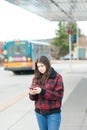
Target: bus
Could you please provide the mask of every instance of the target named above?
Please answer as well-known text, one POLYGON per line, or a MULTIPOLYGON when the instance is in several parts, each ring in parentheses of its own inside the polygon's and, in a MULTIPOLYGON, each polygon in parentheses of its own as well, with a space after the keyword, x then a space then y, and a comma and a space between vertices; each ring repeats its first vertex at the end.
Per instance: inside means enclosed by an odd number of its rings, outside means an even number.
POLYGON ((3 49, 4 51, 3 50, 4 54, 4 61, 3 66, 4 64, 4 70, 8 70, 13 72, 15 74, 21 74, 19 73, 23 72, 27 71, 26 72, 30 70, 34 70, 34 66, 35 66, 34 64, 37 58, 41 56, 42 55, 44 55, 48 57, 49 58, 51 57, 50 48, 50 43, 48 43, 37 41, 20 40, 19 40, 17 41, 10 41, 6 42, 3 49))

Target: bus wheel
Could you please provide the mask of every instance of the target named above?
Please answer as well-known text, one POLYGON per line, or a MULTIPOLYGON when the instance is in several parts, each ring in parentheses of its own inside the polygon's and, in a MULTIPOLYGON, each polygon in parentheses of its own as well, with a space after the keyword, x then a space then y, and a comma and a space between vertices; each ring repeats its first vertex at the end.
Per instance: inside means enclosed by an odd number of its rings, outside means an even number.
POLYGON ((19 71, 13 71, 13 73, 17 75, 21 74, 21 72, 19 71))

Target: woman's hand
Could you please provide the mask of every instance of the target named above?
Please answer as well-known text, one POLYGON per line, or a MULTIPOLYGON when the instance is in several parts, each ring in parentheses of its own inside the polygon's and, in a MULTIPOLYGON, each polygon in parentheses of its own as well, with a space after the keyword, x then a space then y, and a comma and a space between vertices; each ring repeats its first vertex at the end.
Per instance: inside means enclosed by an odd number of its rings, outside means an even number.
POLYGON ((36 93, 33 89, 29 88, 29 94, 34 95, 36 95, 36 93))
POLYGON ((40 87, 36 87, 33 89, 36 93, 37 94, 41 93, 41 88, 40 87))
POLYGON ((29 88, 29 92, 32 96, 33 95, 41 93, 41 88, 40 87, 37 87, 33 88, 29 88))

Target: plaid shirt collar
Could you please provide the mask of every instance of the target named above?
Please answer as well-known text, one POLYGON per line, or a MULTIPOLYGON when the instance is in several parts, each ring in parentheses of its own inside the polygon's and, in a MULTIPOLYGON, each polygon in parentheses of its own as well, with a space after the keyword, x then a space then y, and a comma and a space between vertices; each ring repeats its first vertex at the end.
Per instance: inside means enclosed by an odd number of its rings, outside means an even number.
POLYGON ((57 73, 52 67, 51 69, 51 73, 49 77, 49 78, 54 79, 56 77, 57 73))

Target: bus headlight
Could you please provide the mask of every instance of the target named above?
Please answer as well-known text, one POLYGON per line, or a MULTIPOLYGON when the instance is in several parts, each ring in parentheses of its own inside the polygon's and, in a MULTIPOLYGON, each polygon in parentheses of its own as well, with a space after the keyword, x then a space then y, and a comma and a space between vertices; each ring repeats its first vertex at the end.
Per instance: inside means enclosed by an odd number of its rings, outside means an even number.
POLYGON ((4 59, 5 64, 7 61, 8 63, 8 59, 4 59))
POLYGON ((26 57, 22 57, 23 61, 26 61, 26 57))
POLYGON ((32 58, 28 57, 28 61, 32 60, 30 59, 32 58))

